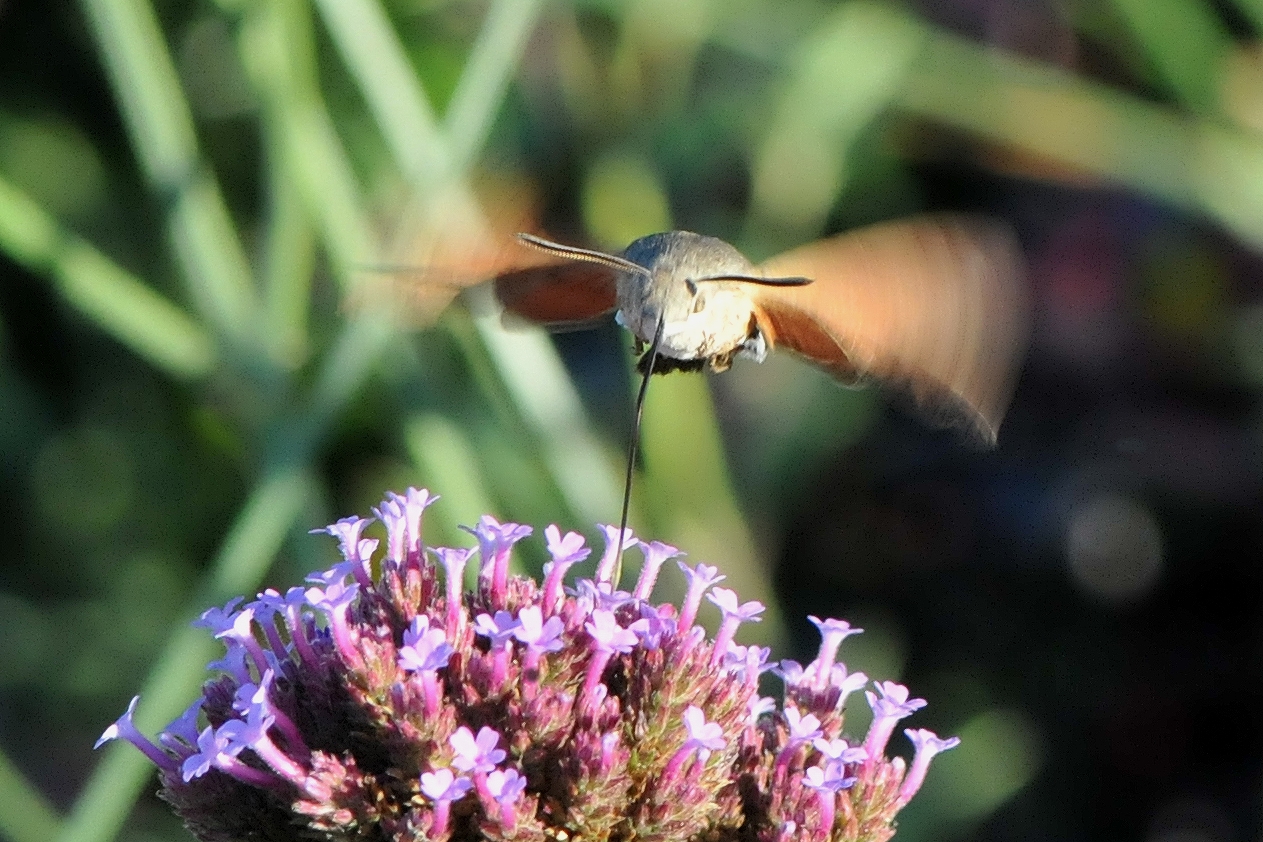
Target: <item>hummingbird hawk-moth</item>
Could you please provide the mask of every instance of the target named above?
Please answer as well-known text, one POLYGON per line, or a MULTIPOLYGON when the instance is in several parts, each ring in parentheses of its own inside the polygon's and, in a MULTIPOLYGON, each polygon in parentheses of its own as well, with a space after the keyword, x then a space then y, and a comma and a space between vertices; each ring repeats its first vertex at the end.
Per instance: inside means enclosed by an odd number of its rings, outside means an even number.
MULTIPOLYGON (((505 310, 547 327, 565 329, 585 325, 610 314, 635 337, 643 377, 636 401, 620 526, 626 528, 641 413, 650 374, 676 370, 726 370, 737 356, 762 361, 770 349, 788 348, 847 385, 873 379, 910 393, 922 411, 964 428, 974 439, 993 446, 1013 389, 1026 341, 1029 317, 1021 254, 1013 236, 998 223, 968 215, 926 215, 874 225, 801 246, 756 266, 726 241, 681 230, 643 236, 617 255, 563 244, 529 234, 516 235, 525 247, 516 256, 469 262, 493 281, 495 292, 505 310)), ((428 289, 441 307, 463 282, 428 289)))
POLYGON ((755 266, 734 247, 716 238, 679 230, 639 238, 618 255, 554 243, 527 233, 517 236, 527 246, 553 259, 498 273, 494 280, 496 294, 506 310, 548 327, 573 327, 610 314, 636 337, 638 346, 651 345, 660 329, 653 371, 727 369, 736 356, 762 361, 770 349, 788 348, 847 385, 873 379, 909 392, 922 408, 961 426, 984 443, 993 444, 1014 386, 1026 339, 1028 312, 1020 252, 1012 235, 997 223, 965 215, 938 215, 883 223, 813 242, 755 266))

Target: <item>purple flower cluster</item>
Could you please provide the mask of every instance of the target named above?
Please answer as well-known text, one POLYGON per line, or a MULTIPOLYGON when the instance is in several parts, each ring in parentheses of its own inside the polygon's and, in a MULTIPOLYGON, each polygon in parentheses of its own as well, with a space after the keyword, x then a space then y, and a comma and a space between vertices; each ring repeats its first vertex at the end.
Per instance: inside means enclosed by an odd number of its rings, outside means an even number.
POLYGON ((895 682, 878 682, 865 694, 874 717, 866 738, 854 743, 842 736, 845 700, 870 682, 835 659, 841 641, 859 631, 843 621, 812 618, 823 638, 813 662, 768 664, 769 650, 733 642, 740 624, 758 620, 764 606, 715 585, 724 578, 714 567, 678 563, 689 584, 681 607, 650 599, 659 570, 680 551, 604 527, 608 544, 593 577, 564 588, 563 576, 590 555, 581 535, 549 526, 543 584, 508 574, 512 547, 533 530, 485 517, 472 530, 477 549, 425 548, 421 538, 422 512, 435 498, 422 489, 388 497, 374 513, 386 530, 385 555, 375 558, 380 541, 361 536, 370 519, 346 518, 322 530, 338 539, 343 561, 283 595, 273 591, 207 611, 199 621, 227 646, 201 698, 151 742, 132 723, 136 700, 101 738, 131 741, 159 767, 163 795, 200 840, 534 840, 885 840, 894 834, 894 817, 920 787, 932 755, 958 744, 923 729, 905 731, 916 746, 912 765, 886 757, 886 745, 898 722, 925 704, 895 682), (640 577, 632 592, 620 591, 611 574, 629 546, 645 555, 640 577), (704 598, 719 608, 722 620, 713 641, 695 621, 704 598), (772 669, 785 681, 783 703, 759 696, 759 676, 772 669), (478 587, 463 592, 464 568, 476 552, 479 563, 478 587))

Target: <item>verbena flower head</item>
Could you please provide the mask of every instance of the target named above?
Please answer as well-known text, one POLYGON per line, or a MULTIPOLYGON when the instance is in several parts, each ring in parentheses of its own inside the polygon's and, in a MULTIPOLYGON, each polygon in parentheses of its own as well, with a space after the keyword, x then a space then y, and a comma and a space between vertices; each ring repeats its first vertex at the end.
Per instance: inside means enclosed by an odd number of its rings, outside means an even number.
MULTIPOLYGON (((624 538, 646 555, 642 581, 628 594, 605 578, 564 589, 560 575, 589 556, 581 536, 549 526, 543 536, 553 560, 544 584, 507 574, 512 546, 531 530, 485 518, 471 531, 479 544, 477 590, 464 592, 460 581, 471 550, 423 547, 421 513, 435 497, 413 488, 390 496, 375 510, 389 536, 379 558, 376 541, 359 537, 367 522, 350 517, 321 530, 338 539, 344 562, 309 578, 313 585, 208 610, 199 621, 228 648, 196 703, 151 742, 131 721, 137 700, 100 738, 131 741, 159 767, 162 793, 198 838, 214 842, 314 840, 659 840, 663 841, 886 840, 894 834, 894 816, 919 789, 932 756, 957 744, 923 729, 906 730, 916 749, 911 769, 884 749, 898 722, 925 703, 894 682, 878 682, 865 694, 875 712, 871 732, 853 739, 842 736, 845 698, 869 683, 836 660, 837 645, 856 630, 840 620, 811 618, 824 637, 818 659, 805 666, 784 660, 776 670, 786 684, 782 703, 758 695, 759 676, 770 668, 767 650, 734 643, 739 624, 757 620, 763 607, 715 585, 722 578, 714 567, 683 565, 689 588, 681 606, 652 603, 653 581, 664 561, 681 554, 674 547, 624 538), (720 608, 722 619, 713 639, 694 622, 704 596, 720 608)), ((600 557, 598 577, 615 566, 618 540, 600 557)))

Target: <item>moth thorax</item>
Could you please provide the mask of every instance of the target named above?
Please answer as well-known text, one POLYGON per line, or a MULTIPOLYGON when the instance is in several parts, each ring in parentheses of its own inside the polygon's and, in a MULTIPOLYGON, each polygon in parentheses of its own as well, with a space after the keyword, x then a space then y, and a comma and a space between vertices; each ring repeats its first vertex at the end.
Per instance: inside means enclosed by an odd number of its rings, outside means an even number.
POLYGON ((650 270, 644 274, 626 273, 620 280, 618 321, 647 343, 652 341, 659 319, 663 319, 663 333, 659 353, 679 360, 710 359, 736 353, 749 338, 752 306, 745 289, 740 282, 708 280, 717 277, 750 274, 752 266, 732 245, 716 238, 677 231, 643 237, 630 245, 622 256, 650 270))

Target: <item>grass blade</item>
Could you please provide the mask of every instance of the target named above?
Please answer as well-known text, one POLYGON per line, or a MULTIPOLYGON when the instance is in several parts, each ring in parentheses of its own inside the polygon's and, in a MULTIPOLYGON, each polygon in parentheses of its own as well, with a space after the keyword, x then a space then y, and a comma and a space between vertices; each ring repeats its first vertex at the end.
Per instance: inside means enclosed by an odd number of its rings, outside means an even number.
POLYGON ((223 334, 241 340, 248 338, 254 305, 249 266, 219 188, 199 154, 191 114, 154 11, 144 0, 83 0, 83 5, 144 172, 159 196, 172 198, 168 227, 191 299, 223 334))
POLYGON ((0 248, 31 270, 50 276, 68 302, 109 334, 160 369, 180 379, 195 379, 207 376, 216 363, 216 349, 210 336, 191 317, 86 243, 61 228, 57 221, 34 201, 0 177, 0 248))
POLYGON ((56 836, 59 828, 59 819, 53 807, 38 789, 32 786, 4 753, 0 751, 0 835, 12 842, 43 842, 56 836))
POLYGON ((512 73, 521 59, 544 0, 494 0, 451 100, 443 128, 454 167, 464 172, 472 163, 472 159, 483 146, 497 111, 504 98, 512 73))

